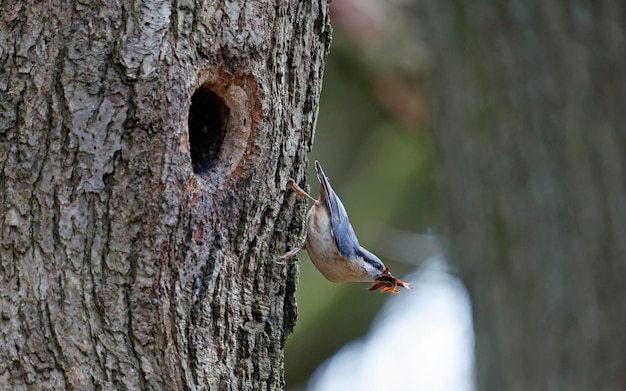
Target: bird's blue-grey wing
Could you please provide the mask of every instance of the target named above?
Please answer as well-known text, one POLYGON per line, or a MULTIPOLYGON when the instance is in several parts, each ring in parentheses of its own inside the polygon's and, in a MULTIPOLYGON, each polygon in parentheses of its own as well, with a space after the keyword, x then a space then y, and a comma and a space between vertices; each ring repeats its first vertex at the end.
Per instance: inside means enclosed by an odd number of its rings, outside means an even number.
POLYGON ((350 223, 344 206, 332 188, 329 181, 322 168, 319 162, 315 160, 315 165, 318 178, 322 186, 323 192, 322 196, 328 208, 330 215, 331 228, 334 240, 341 255, 345 257, 354 258, 359 247, 358 240, 350 223))

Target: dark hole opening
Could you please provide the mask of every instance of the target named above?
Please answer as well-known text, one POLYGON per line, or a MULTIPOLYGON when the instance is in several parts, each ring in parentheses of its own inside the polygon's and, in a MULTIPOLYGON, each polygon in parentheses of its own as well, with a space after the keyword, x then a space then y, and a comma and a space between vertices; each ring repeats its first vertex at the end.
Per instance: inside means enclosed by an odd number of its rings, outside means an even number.
POLYGON ((199 174, 205 172, 213 167, 219 155, 226 131, 226 123, 228 118, 229 112, 228 108, 223 100, 211 90, 207 88, 200 88, 194 94, 191 99, 191 104, 188 123, 189 127, 189 136, 191 160, 194 173, 199 174))

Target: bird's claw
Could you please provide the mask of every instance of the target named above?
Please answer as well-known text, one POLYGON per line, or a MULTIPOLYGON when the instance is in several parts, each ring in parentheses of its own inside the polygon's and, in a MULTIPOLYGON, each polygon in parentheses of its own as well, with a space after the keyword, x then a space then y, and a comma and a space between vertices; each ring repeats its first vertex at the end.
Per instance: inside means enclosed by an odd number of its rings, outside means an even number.
POLYGON ((302 250, 302 246, 294 249, 281 256, 278 260, 274 262, 279 265, 284 265, 289 261, 296 257, 297 253, 302 250))

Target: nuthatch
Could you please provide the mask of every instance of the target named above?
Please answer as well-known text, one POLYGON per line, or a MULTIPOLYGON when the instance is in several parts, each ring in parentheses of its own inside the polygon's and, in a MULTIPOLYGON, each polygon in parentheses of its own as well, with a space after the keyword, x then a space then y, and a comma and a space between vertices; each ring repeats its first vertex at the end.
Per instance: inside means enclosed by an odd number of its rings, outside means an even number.
POLYGON ((398 293, 397 285, 410 289, 409 285, 390 275, 389 270, 377 256, 360 246, 345 209, 339 198, 332 188, 319 162, 315 160, 315 166, 320 184, 320 195, 318 201, 309 195, 296 184, 294 180, 290 178, 290 185, 297 195, 308 198, 314 203, 307 216, 307 233, 304 244, 281 257, 281 261, 292 259, 301 250, 306 249, 314 265, 329 281, 338 283, 365 281, 373 283, 369 290, 373 291, 379 288, 384 292, 398 293))

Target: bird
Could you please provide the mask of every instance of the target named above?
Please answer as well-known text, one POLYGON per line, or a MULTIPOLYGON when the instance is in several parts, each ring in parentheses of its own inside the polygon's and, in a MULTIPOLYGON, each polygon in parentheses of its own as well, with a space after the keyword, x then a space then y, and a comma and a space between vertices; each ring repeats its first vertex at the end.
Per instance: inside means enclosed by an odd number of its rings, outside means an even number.
POLYGON ((320 192, 318 200, 314 198, 297 185, 294 179, 289 179, 290 186, 296 195, 309 199, 313 204, 307 215, 307 233, 304 242, 299 246, 279 258, 281 263, 292 259, 302 250, 306 250, 312 262, 325 278, 334 283, 353 282, 373 282, 367 290, 374 291, 380 288, 382 293, 388 292, 399 293, 398 286, 410 289, 410 285, 391 275, 388 268, 377 256, 360 245, 358 239, 350 222, 345 207, 331 186, 329 178, 326 176, 320 163, 316 159, 315 167, 320 185, 320 192))

